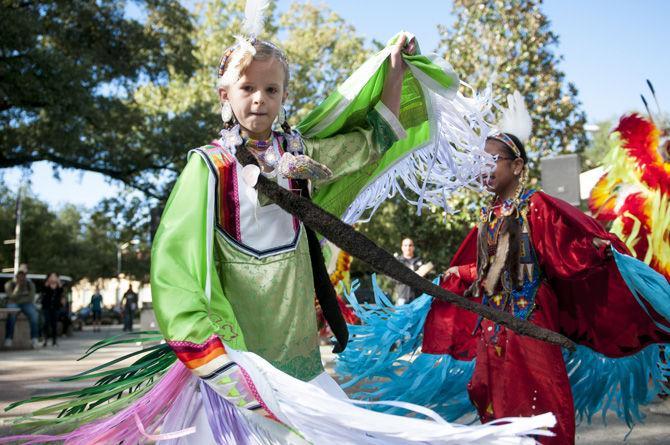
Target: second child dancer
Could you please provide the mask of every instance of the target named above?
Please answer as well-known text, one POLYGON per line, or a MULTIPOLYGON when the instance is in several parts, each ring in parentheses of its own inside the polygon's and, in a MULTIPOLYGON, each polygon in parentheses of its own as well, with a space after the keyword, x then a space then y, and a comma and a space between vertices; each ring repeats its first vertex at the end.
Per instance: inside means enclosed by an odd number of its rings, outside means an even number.
POLYGON ((543 192, 527 188, 528 159, 522 141, 530 137, 531 121, 520 93, 511 95, 498 130, 486 140, 486 151, 496 158, 496 169, 486 179, 487 188, 494 195, 489 205, 481 209, 479 224, 466 237, 441 281, 442 287, 564 335, 581 345, 574 355, 566 354, 575 391, 574 398, 562 347, 523 336, 482 317, 424 295, 407 308, 385 308, 382 297, 380 307, 358 308, 358 314, 369 326, 352 327, 353 340, 341 358, 338 370, 352 378, 350 385, 367 377, 376 397, 409 401, 432 407, 454 419, 468 411, 468 397, 483 422, 510 416, 532 416, 549 411, 557 416, 556 436, 538 439, 544 444, 574 444, 575 434, 575 410, 590 415, 609 406, 608 400, 614 400, 620 414, 630 423, 639 403, 648 402, 670 372, 659 357, 657 344, 670 343, 670 286, 664 277, 630 256, 625 244, 580 210, 543 192), (410 362, 403 357, 421 347, 421 353, 410 362))

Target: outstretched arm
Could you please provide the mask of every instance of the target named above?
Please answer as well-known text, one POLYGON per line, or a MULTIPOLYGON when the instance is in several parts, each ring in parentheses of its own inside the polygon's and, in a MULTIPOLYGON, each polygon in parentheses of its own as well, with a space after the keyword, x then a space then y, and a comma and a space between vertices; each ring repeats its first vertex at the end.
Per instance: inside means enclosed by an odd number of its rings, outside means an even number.
POLYGON ((411 55, 415 53, 415 39, 408 40, 407 34, 401 34, 391 50, 387 74, 382 92, 381 101, 397 118, 399 115, 401 94, 402 90, 402 84, 407 66, 402 57, 403 53, 411 55))
POLYGON ((619 357, 631 354, 652 343, 666 343, 670 335, 659 325, 667 323, 661 315, 655 312, 655 307, 644 294, 637 298, 624 279, 617 263, 611 256, 608 246, 612 246, 619 252, 628 254, 627 248, 616 236, 605 231, 599 223, 568 204, 541 192, 532 195, 528 215, 532 242, 545 278, 558 298, 560 330, 585 345, 609 357, 619 357))

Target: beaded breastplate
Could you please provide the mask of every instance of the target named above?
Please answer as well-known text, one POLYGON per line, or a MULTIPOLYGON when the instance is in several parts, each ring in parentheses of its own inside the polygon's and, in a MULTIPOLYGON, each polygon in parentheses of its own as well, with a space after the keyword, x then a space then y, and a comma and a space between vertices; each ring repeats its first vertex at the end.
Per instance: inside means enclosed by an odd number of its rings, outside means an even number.
MULTIPOLYGON (((235 157, 236 146, 243 142, 238 133, 224 130, 220 139, 214 141, 209 145, 192 150, 191 153, 200 155, 211 171, 214 181, 213 215, 217 232, 236 249, 256 258, 264 258, 296 250, 303 229, 299 220, 262 196, 253 192, 253 188, 242 179, 242 167, 235 157)), ((293 148, 282 133, 274 133, 271 142, 272 146, 265 151, 272 150, 272 161, 269 153, 264 156, 264 161, 269 164, 281 158, 285 150, 293 148)), ((296 181, 276 173, 271 180, 296 194, 300 194, 300 188, 296 181)))
POLYGON ((529 197, 536 191, 530 190, 521 194, 514 209, 509 208, 510 203, 503 203, 498 213, 492 208, 482 208, 482 217, 489 257, 495 257, 498 249, 503 218, 516 212, 517 216, 516 221, 520 226, 519 249, 519 279, 520 287, 514 289, 508 271, 504 270, 500 275, 499 281, 495 287, 495 291, 490 293, 484 292, 482 303, 503 311, 510 311, 515 317, 526 319, 530 317, 535 307, 535 298, 542 278, 536 255, 531 242, 527 217, 529 197))

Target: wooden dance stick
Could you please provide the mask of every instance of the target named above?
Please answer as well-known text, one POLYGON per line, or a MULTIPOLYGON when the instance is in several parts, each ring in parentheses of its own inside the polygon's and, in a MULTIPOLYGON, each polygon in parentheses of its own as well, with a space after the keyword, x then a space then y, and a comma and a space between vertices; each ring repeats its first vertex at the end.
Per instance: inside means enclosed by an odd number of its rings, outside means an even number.
MULTIPOLYGON (((379 271, 400 282, 440 300, 451 303, 459 307, 475 313, 512 330, 516 333, 561 346, 574 352, 575 344, 565 336, 545 328, 540 327, 526 320, 519 319, 508 313, 477 303, 446 290, 421 277, 401 263, 394 257, 368 238, 335 216, 327 212, 310 201, 287 190, 260 174, 255 188, 269 198, 287 212, 297 217, 305 224, 350 254, 369 264, 379 271)), ((250 164, 257 165, 257 161, 243 145, 237 147, 236 156, 243 166, 250 164)))

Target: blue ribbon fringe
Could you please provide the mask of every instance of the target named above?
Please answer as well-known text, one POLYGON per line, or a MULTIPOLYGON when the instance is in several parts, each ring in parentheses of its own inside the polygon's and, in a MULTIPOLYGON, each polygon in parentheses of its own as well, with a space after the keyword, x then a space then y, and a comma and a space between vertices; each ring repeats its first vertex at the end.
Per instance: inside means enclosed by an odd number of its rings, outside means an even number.
MULTIPOLYGON (((474 369, 475 361, 459 361, 448 355, 424 354, 420 352, 424 324, 433 298, 425 294, 406 305, 396 307, 377 285, 373 275, 374 304, 359 304, 355 295, 359 283, 354 282, 350 293, 345 292, 345 296, 361 321, 361 325, 350 325, 350 341, 345 351, 337 357, 336 371, 346 382, 343 387, 357 387, 352 397, 367 400, 397 400, 426 406, 436 411, 448 421, 455 421, 467 415, 476 419, 476 411, 469 399, 466 388, 474 369)), ((608 358, 584 346, 578 346, 575 352, 563 351, 572 389, 577 420, 590 422, 595 414, 601 413, 604 423, 608 411, 613 410, 630 428, 645 418, 639 407, 652 401, 657 395, 670 392, 665 384, 670 380, 670 349, 664 345, 652 345, 635 354, 621 358, 608 358)), ((624 270, 620 272, 640 302, 636 289, 660 315, 670 314, 670 297, 663 299, 649 294, 664 288, 648 270, 642 270, 627 257, 623 259, 624 270)), ((370 409, 399 413, 399 408, 375 406, 370 409)), ((615 257, 620 270, 623 255, 617 253, 615 257)), ((668 286, 665 278, 658 274, 668 286)))

